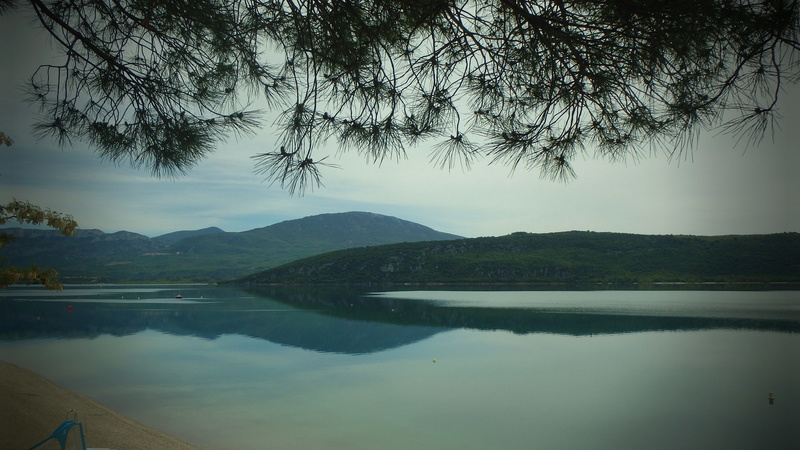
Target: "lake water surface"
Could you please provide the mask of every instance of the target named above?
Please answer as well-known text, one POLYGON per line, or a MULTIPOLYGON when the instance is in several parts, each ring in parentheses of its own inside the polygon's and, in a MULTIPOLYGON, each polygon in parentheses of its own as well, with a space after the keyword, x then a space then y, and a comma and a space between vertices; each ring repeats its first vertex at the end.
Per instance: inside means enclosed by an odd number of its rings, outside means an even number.
POLYGON ((207 449, 695 449, 800 449, 800 291, 688 290, 399 290, 390 292, 339 287, 241 289, 209 286, 119 286, 68 286, 61 293, 17 286, 0 291, 0 358, 35 371, 140 422, 207 449))

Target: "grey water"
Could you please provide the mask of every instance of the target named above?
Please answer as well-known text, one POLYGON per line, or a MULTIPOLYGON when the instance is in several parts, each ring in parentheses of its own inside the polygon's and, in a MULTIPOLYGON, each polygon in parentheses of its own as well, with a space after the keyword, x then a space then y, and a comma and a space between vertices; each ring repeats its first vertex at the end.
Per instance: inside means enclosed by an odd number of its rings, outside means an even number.
POLYGON ((0 359, 25 367, 142 423, 206 449, 617 449, 800 448, 800 290, 675 289, 641 290, 411 289, 326 287, 238 288, 197 285, 86 285, 54 292, 32 287, 0 289, 0 359))

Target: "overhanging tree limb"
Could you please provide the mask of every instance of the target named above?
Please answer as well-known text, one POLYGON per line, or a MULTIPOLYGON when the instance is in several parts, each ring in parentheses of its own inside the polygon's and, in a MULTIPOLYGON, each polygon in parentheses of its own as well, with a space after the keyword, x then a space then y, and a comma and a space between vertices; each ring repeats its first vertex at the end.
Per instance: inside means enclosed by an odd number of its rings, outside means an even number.
POLYGON ((34 82, 33 91, 48 117, 38 130, 66 139, 73 136, 93 144, 103 157, 148 166, 156 174, 179 174, 189 169, 231 132, 250 132, 258 125, 253 114, 240 107, 258 87, 266 93, 270 107, 281 112, 274 149, 256 155, 256 169, 293 192, 319 185, 325 144, 336 140, 338 151, 356 150, 374 162, 405 155, 410 148, 429 141, 431 162, 441 167, 468 166, 482 156, 491 162, 534 170, 546 177, 566 179, 574 176, 576 157, 587 152, 613 160, 624 159, 654 144, 672 152, 685 152, 693 143, 688 137, 700 129, 720 126, 755 143, 775 117, 781 87, 800 78, 800 13, 797 0, 612 0, 601 2, 588 0, 89 0, 19 0, 42 12, 40 23, 63 46, 64 66, 45 66, 41 86, 34 82))

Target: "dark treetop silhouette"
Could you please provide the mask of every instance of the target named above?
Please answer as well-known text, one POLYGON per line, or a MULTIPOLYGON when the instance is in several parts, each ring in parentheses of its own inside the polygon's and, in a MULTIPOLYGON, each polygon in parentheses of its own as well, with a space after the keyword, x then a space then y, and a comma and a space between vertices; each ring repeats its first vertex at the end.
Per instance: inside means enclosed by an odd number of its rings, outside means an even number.
POLYGON ((279 111, 276 148, 254 156, 256 171, 294 193, 319 184, 325 158, 315 154, 328 139, 336 139, 340 151, 355 150, 374 161, 403 157, 408 148, 427 139, 432 163, 442 167, 469 166, 477 159, 540 171, 542 176, 565 179, 575 175, 570 161, 586 150, 613 161, 637 155, 652 144, 673 153, 687 150, 697 129, 720 126, 751 144, 762 136, 774 119, 782 86, 798 80, 798 2, 789 0, 612 0, 608 1, 518 0, 27 0, 0 0, 0 14, 14 7, 31 8, 62 54, 61 63, 43 65, 30 79, 30 96, 43 107, 44 118, 35 128, 43 136, 54 136, 61 144, 75 138, 92 144, 103 157, 147 167, 157 176, 183 174, 231 133, 250 133, 259 126, 258 111, 248 109, 249 102, 263 95, 270 110, 279 111))

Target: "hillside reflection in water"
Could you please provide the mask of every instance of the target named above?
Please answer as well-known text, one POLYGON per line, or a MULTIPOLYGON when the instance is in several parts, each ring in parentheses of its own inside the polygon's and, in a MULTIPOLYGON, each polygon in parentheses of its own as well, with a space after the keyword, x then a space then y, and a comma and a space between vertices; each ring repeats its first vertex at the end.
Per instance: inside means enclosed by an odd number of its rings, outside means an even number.
POLYGON ((719 329, 745 329, 794 333, 800 331, 800 302, 796 301, 796 291, 760 291, 755 302, 751 291, 687 291, 676 295, 675 291, 399 291, 377 292, 362 288, 334 287, 272 287, 243 289, 201 286, 70 288, 61 293, 27 289, 12 289, 2 292, 5 306, 0 319, 0 340, 90 337, 105 334, 120 336, 151 329, 173 334, 213 338, 227 334, 238 334, 311 350, 355 354, 375 352, 413 343, 443 331, 455 329, 499 330, 517 333, 549 333, 579 336, 638 332, 719 329), (53 307, 54 301, 73 305, 72 313, 64 314, 64 308, 53 307), (184 293, 179 300, 173 292, 184 293))
POLYGON ((385 291, 337 286, 240 288, 185 286, 69 286, 61 293, 28 288, 0 289, 0 358, 41 373, 58 384, 83 393, 120 412, 204 448, 263 448, 265 436, 271 448, 511 448, 798 448, 798 438, 792 430, 800 418, 800 390, 796 382, 800 364, 794 356, 800 342, 800 298, 797 291, 609 290, 563 291, 417 289, 385 291), (214 416, 215 429, 197 429, 196 424, 210 417, 214 416), (766 402, 767 391, 777 394, 774 406, 766 402))

